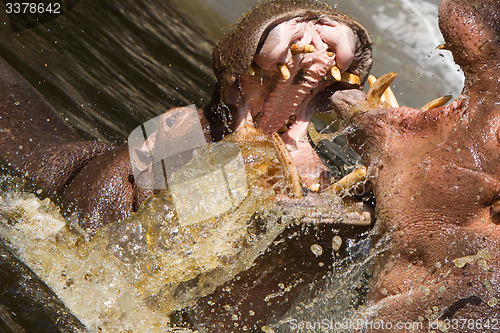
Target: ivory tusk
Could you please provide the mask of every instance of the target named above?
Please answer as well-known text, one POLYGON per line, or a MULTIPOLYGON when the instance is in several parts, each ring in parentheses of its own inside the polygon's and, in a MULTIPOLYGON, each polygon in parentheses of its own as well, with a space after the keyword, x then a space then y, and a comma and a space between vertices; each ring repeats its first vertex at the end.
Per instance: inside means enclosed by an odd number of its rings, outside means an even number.
POLYGON ((420 109, 423 111, 427 111, 444 105, 454 97, 451 95, 446 95, 444 96, 443 96, 433 100, 425 105, 420 109))
POLYGON ((290 196, 294 198, 302 198, 303 196, 302 188, 300 180, 300 176, 291 156, 291 155, 281 137, 275 132, 272 135, 272 141, 277 154, 278 159, 284 171, 287 181, 290 185, 290 196))
POLYGON ((371 104, 375 105, 379 105, 381 99, 387 89, 392 83, 397 75, 397 73, 387 73, 374 82, 367 94, 366 100, 371 104))
MULTIPOLYGON (((391 88, 389 86, 384 92, 381 98, 382 103, 383 102, 387 102, 390 107, 399 107, 399 104, 391 88)), ((369 75, 368 80, 370 87, 377 81, 376 77, 372 75, 369 75)))

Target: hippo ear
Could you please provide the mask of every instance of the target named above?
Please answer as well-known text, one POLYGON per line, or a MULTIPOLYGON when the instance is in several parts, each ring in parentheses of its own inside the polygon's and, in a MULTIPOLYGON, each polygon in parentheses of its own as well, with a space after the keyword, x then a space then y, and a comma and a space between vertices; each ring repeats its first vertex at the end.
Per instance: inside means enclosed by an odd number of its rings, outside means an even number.
POLYGON ((467 74, 476 74, 481 70, 492 70, 491 66, 496 66, 500 53, 500 25, 499 21, 500 13, 500 2, 497 0, 443 0, 439 10, 439 22, 441 31, 446 42, 446 48, 452 52, 455 61, 462 69, 467 74))

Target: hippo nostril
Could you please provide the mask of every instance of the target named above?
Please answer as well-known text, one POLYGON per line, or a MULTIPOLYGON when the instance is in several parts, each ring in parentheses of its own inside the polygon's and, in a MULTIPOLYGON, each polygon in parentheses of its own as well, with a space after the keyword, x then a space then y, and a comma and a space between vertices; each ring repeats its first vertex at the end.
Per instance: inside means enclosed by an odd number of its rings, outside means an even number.
POLYGON ((262 118, 264 114, 263 112, 258 112, 254 117, 253 115, 253 120, 256 121, 262 118))

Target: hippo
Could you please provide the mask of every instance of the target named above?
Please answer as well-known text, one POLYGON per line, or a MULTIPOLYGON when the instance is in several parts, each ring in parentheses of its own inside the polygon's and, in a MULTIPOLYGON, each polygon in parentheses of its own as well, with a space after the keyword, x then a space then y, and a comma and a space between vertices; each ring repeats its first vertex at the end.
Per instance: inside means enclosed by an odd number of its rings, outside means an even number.
MULTIPOLYGON (((213 52, 214 69, 218 80, 211 103, 197 111, 206 137, 210 141, 221 141, 229 137, 265 136, 272 140, 283 168, 287 168, 291 184, 288 196, 314 206, 315 195, 331 184, 329 170, 308 142, 308 126, 313 112, 329 110, 329 99, 335 91, 346 89, 361 89, 368 76, 372 61, 371 39, 367 31, 358 23, 321 2, 309 1, 269 1, 258 6, 243 17, 232 31, 220 40, 213 52), (287 39, 276 47, 276 42, 283 37, 287 39)), ((6 168, 31 180, 40 196, 49 196, 69 206, 68 215, 75 211, 79 214, 79 225, 86 235, 94 236, 111 223, 111 230, 121 229, 114 222, 127 220, 154 192, 139 187, 132 171, 131 161, 140 157, 137 150, 130 150, 127 144, 116 147, 104 142, 82 140, 35 90, 12 67, 0 59, 0 76, 2 113, 0 119, 0 140, 6 168)), ((267 322, 288 307, 307 283, 326 272, 333 258, 327 258, 332 246, 331 238, 338 234, 330 226, 337 224, 336 220, 318 226, 311 224, 299 234, 301 240, 290 246, 274 246, 269 253, 258 260, 259 264, 243 274, 249 279, 266 272, 268 285, 284 278, 283 270, 289 281, 300 279, 285 302, 277 301, 274 311, 258 311, 259 322, 267 322), (309 249, 320 242, 323 255, 316 255, 309 249)), ((371 221, 371 214, 362 226, 349 226, 345 228, 345 235, 356 235, 365 232, 371 221)), ((171 117, 175 118, 176 110, 172 110, 161 118, 166 127, 159 130, 178 129, 179 123, 170 124, 171 117)), ((296 238, 301 226, 293 226, 280 236, 283 240, 296 238)), ((293 207, 295 201, 285 201, 284 209, 293 207)), ((255 297, 248 299, 262 301, 262 293, 256 293, 255 297)), ((310 220, 327 220, 327 215, 310 220)), ((260 221, 248 221, 253 225, 260 221)))
MULTIPOLYGON (((251 10, 240 20, 235 28, 218 42, 212 53, 214 71, 218 80, 210 103, 198 111, 207 140, 216 141, 246 125, 254 126, 268 134, 278 133, 289 151, 299 173, 303 187, 316 192, 330 184, 330 171, 313 149, 307 137, 307 127, 314 112, 329 110, 329 97, 339 89, 361 89, 368 76, 372 63, 372 41, 368 33, 360 24, 320 2, 312 1, 269 1, 251 10)), ((0 120, 0 138, 3 160, 14 173, 24 175, 48 193, 55 193, 78 212, 81 226, 91 234, 104 225, 106 221, 116 221, 130 216, 152 192, 137 186, 130 164, 130 157, 127 143, 117 147, 99 141, 84 141, 62 120, 45 100, 8 64, 1 59, 0 100, 3 108, 0 120)))
MULTIPOLYGON (((199 112, 208 136, 217 141, 230 133, 252 125, 269 134, 277 133, 287 148, 302 180, 302 186, 311 192, 323 189, 328 182, 327 170, 304 139, 311 112, 333 107, 340 116, 357 128, 351 136, 351 143, 361 154, 369 169, 377 206, 377 230, 382 241, 389 234, 392 239, 387 251, 377 259, 373 281, 364 317, 390 322, 413 320, 440 327, 455 319, 493 318, 498 311, 495 294, 498 259, 494 249, 498 247, 498 182, 499 154, 498 73, 498 5, 493 1, 477 0, 472 2, 444 1, 440 10, 440 22, 446 45, 466 74, 466 85, 462 96, 449 105, 424 111, 407 108, 387 108, 378 102, 379 93, 386 88, 390 78, 385 77, 369 92, 366 100, 361 88, 371 65, 371 38, 360 25, 319 2, 303 1, 270 1, 245 16, 231 33, 220 41, 213 53, 215 71, 219 80, 211 103, 199 112), (250 33, 248 27, 259 30, 259 34, 250 33), (307 31, 298 38, 294 31, 307 31), (281 90, 286 99, 280 99, 281 90)), ((149 194, 137 187, 131 172, 127 146, 115 147, 96 141, 83 142, 51 109, 49 105, 7 65, 3 63, 1 99, 3 106, 0 138, 6 160, 13 171, 27 176, 49 192, 54 191, 76 205, 82 213, 83 226, 95 231, 106 221, 123 219, 136 210, 149 194)), ((458 331, 479 331, 474 328, 462 327, 458 331)), ((210 322, 210 309, 202 314, 210 322)))
MULTIPOLYGON (((498 79, 500 72, 500 6, 498 1, 480 0, 469 1, 443 0, 439 10, 439 24, 446 43, 439 48, 451 51, 455 61, 465 73, 465 85, 462 94, 448 105, 422 109, 405 108, 385 108, 372 98, 372 89, 366 97, 359 91, 335 92, 332 101, 341 117, 356 127, 349 141, 362 155, 362 160, 367 164, 376 200, 376 228, 380 238, 390 235, 389 246, 376 260, 374 276, 364 316, 370 320, 389 323, 419 322, 423 324, 415 331, 478 332, 489 332, 499 328, 500 312, 500 257, 498 249, 500 242, 500 87, 498 79)), ((394 332, 394 327, 375 331, 394 332)), ((388 74, 386 84, 395 77, 388 74)))
MULTIPOLYGON (((373 274, 365 304, 356 316, 363 321, 356 327, 361 331, 404 332, 488 332, 499 327, 499 241, 500 161, 499 38, 499 6, 497 2, 485 0, 468 1, 444 0, 439 8, 439 24, 446 43, 438 48, 451 51, 455 61, 465 73, 465 86, 461 95, 447 106, 450 97, 439 98, 418 109, 407 107, 390 107, 380 99, 397 75, 390 73, 380 78, 366 94, 358 89, 336 91, 331 98, 332 107, 353 131, 348 135, 350 144, 360 153, 362 160, 367 166, 376 201, 376 223, 373 231, 378 240, 373 274)), ((247 280, 236 279, 220 287, 214 295, 204 298, 192 309, 185 311, 181 320, 199 330, 231 331, 235 322, 256 330, 261 325, 263 331, 272 331, 273 326, 244 315, 250 304, 262 311, 270 311, 266 303, 249 294, 238 296, 247 280), (219 304, 230 304, 240 311, 229 311, 219 304), (236 314, 238 321, 230 320, 236 314)), ((261 288, 271 289, 272 281, 261 288)))

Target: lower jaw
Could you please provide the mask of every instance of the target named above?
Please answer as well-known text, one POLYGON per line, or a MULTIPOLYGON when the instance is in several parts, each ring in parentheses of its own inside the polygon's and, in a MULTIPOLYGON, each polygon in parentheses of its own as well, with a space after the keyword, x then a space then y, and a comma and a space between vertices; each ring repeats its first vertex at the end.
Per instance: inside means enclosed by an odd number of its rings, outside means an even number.
MULTIPOLYGON (((288 151, 291 159, 290 163, 297 169, 302 187, 314 192, 320 191, 330 185, 330 170, 323 162, 309 142, 308 135, 308 127, 310 119, 295 122, 289 129, 280 135, 282 142, 288 151)), ((242 130, 247 126, 251 126, 260 130, 270 136, 274 136, 268 129, 267 131, 259 126, 255 126, 247 121, 243 121, 234 131, 242 130)))
MULTIPOLYGON (((317 192, 327 187, 330 183, 331 174, 330 169, 315 152, 308 139, 308 125, 314 113, 319 112, 324 112, 330 110, 330 98, 335 91, 354 88, 359 89, 361 83, 351 81, 353 75, 346 72, 341 81, 324 81, 310 82, 311 93, 303 96, 296 109, 282 112, 280 113, 272 111, 276 117, 283 118, 270 129, 265 120, 270 117, 262 119, 260 124, 256 115, 265 113, 252 111, 252 106, 247 104, 242 98, 238 101, 240 105, 236 118, 237 121, 235 131, 246 125, 251 125, 271 136, 275 131, 280 135, 290 154, 301 179, 302 186, 312 191, 317 192), (294 117, 293 121, 289 121, 290 117, 294 117)), ((288 86, 288 88, 293 88, 298 89, 297 86, 288 86)), ((268 111, 273 109, 267 107, 268 111)))
POLYGON ((316 192, 330 184, 329 168, 326 166, 314 150, 307 137, 307 132, 304 132, 304 135, 299 139, 290 137, 288 133, 284 133, 282 136, 283 141, 290 152, 292 158, 301 178, 302 185, 310 190, 316 192))

